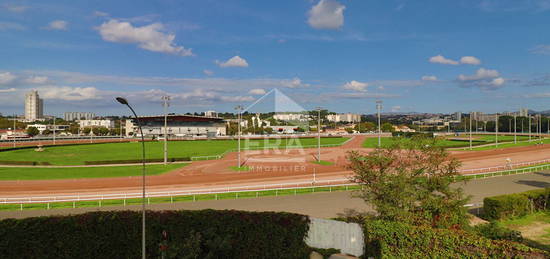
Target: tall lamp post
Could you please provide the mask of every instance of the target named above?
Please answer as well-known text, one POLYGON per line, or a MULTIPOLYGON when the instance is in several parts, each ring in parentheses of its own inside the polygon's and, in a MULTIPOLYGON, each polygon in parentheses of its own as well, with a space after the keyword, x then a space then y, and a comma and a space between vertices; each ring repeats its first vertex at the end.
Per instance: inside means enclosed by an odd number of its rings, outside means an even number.
POLYGON ((531 125, 532 127, 531 121, 531 117, 528 113, 528 128, 529 138, 529 142, 531 142, 531 125))
POLYGON ((241 122, 243 106, 239 105, 234 108, 237 110, 238 114, 237 113, 238 119, 238 163, 237 167, 240 168, 241 166, 241 122))
POLYGON ((382 147, 381 146, 381 120, 380 115, 382 107, 382 102, 381 100, 377 100, 376 103, 377 112, 378 120, 378 148, 382 147))
POLYGON ((141 135, 142 143, 142 258, 145 259, 146 257, 146 235, 145 224, 146 220, 145 215, 145 202, 146 197, 145 188, 146 184, 145 183, 145 171, 146 173, 145 166, 145 143, 141 123, 137 115, 132 107, 131 107, 126 99, 122 97, 116 97, 116 100, 121 104, 126 105, 130 109, 134 116, 138 124, 138 127, 141 135))
POLYGON ((16 145, 16 138, 17 140, 16 135, 16 114, 14 114, 13 121, 14 121, 13 126, 13 131, 12 135, 13 137, 13 146, 15 149, 16 145))
POLYGON ((471 151, 472 148, 472 113, 470 113, 469 120, 469 145, 471 151))
POLYGON ((517 117, 515 113, 514 116, 514 143, 517 143, 517 120, 516 116, 517 117))
POLYGON ((498 113, 496 113, 495 128, 495 144, 496 142, 495 146, 498 147, 498 134, 499 118, 498 113))
POLYGON ((168 156, 167 139, 168 138, 167 131, 167 114, 169 103, 170 97, 168 96, 163 96, 161 97, 164 102, 164 165, 167 165, 168 156))
POLYGON ((57 144, 56 143, 56 118, 54 115, 53 122, 53 145, 57 144))
POLYGON ((320 164, 321 159, 320 158, 320 132, 321 122, 320 124, 321 118, 320 114, 321 110, 321 107, 317 107, 318 115, 318 125, 317 129, 318 133, 318 148, 317 160, 320 164))

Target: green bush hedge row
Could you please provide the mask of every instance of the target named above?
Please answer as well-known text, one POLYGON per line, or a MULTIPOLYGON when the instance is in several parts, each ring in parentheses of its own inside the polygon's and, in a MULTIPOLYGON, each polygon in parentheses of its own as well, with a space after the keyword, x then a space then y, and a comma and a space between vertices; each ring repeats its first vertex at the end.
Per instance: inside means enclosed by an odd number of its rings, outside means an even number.
POLYGON ((433 138, 434 136, 434 134, 430 132, 426 133, 420 132, 392 132, 392 136, 395 137, 402 137, 407 138, 418 137, 429 138, 433 138))
POLYGON ((429 226, 413 226, 398 222, 393 222, 378 220, 364 222, 364 228, 366 247, 366 254, 365 258, 369 257, 380 258, 548 258, 549 254, 543 251, 510 241, 502 240, 491 240, 473 233, 460 230, 441 229, 433 228, 429 226))
MULTIPOLYGON (((165 251, 167 258, 306 258, 310 250, 304 241, 309 225, 308 216, 286 213, 201 210, 203 211, 175 211, 147 212, 147 227, 146 232, 147 258, 161 258, 161 245, 167 245, 165 251), (163 242, 162 231, 167 233, 167 240, 163 242)), ((77 215, 67 216, 40 217, 21 219, 8 219, 0 221, 0 254, 4 258, 141 258, 141 212, 117 211, 115 212, 93 212, 77 215)))
POLYGON ((550 209, 550 188, 534 190, 525 192, 512 194, 489 197, 484 199, 483 216, 485 219, 492 220, 506 219, 507 218, 522 216, 535 212, 550 209))
POLYGON ((52 165, 48 162, 42 161, 41 162, 31 161, 0 161, 0 165, 28 165, 32 166, 41 165, 52 165))
MULTIPOLYGON (((93 161, 85 161, 84 164, 87 165, 95 165, 114 164, 125 164, 136 163, 140 163, 143 161, 140 159, 128 159, 126 160, 113 160, 93 161)), ((187 161, 191 161, 190 157, 183 157, 179 158, 168 158, 168 162, 187 161)), ((164 160, 163 158, 159 158, 157 159, 145 159, 146 163, 159 162, 163 162, 164 160)))

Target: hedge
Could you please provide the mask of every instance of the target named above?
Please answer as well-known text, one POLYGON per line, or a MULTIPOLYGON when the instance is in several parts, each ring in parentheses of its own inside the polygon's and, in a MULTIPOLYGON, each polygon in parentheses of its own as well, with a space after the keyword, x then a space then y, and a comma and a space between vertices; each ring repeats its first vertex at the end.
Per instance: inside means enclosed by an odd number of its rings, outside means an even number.
MULTIPOLYGON (((87 165, 94 165, 115 164, 125 164, 138 163, 142 163, 142 159, 129 159, 125 160, 110 160, 90 161, 85 161, 84 164, 87 165)), ((168 162, 187 161, 191 161, 190 157, 183 157, 179 158, 167 158, 168 162)), ((159 162, 163 162, 164 160, 163 158, 160 158, 156 159, 145 159, 145 162, 148 163, 159 162)))
POLYGON ((0 165, 27 165, 31 166, 42 165, 52 165, 48 162, 44 162, 44 161, 39 162, 33 161, 0 161, 0 165))
MULTIPOLYGON (((306 258, 310 250, 304 241, 309 225, 308 216, 288 213, 202 210, 203 211, 147 211, 146 234, 147 258, 161 258, 161 245, 166 245, 166 258, 306 258), (167 232, 167 240, 163 241, 163 231, 167 232)), ((78 215, 28 218, 24 219, 8 219, 0 221, 0 254, 4 258, 141 258, 141 213, 133 211, 111 211, 109 212, 92 212, 78 215)))
POLYGON ((413 226, 398 222, 393 222, 378 220, 364 222, 364 228, 366 247, 366 254, 365 258, 371 257, 378 258, 548 258, 549 253, 514 242, 503 240, 493 240, 468 232, 461 230, 439 229, 428 226, 413 226))
POLYGON ((489 197, 484 199, 483 216, 485 219, 492 220, 496 220, 527 215, 531 213, 550 209, 550 188, 534 190, 525 192, 512 194, 489 197))

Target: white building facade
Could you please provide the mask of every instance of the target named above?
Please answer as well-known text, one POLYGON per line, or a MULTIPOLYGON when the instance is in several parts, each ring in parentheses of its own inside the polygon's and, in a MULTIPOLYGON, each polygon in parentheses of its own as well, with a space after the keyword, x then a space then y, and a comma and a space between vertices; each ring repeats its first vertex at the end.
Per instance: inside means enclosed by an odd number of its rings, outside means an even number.
POLYGON ((64 115, 64 120, 66 121, 85 120, 92 120, 92 119, 97 116, 94 113, 90 112, 65 112, 64 115))
POLYGON ((25 120, 28 121, 33 121, 43 119, 43 100, 39 98, 39 96, 38 91, 34 90, 33 90, 25 95, 25 120))
POLYGON ((359 114, 346 113, 342 114, 331 114, 327 115, 327 120, 331 122, 342 122, 357 123, 361 121, 361 115, 359 114))
POLYGON ((80 129, 86 128, 90 128, 103 127, 110 129, 115 127, 115 122, 112 120, 81 120, 80 119, 79 124, 80 129))

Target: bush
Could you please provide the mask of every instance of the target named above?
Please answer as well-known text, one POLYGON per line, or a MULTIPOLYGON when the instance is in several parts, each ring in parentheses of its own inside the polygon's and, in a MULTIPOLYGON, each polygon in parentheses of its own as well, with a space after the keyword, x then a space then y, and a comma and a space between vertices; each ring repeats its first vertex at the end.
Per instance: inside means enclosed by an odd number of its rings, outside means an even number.
POLYGON ((493 221, 485 224, 480 224, 473 227, 473 230, 478 234, 487 238, 494 240, 508 240, 512 241, 521 242, 523 239, 520 231, 511 230, 503 226, 497 222, 493 221))
POLYGON ((48 162, 46 162, 40 161, 41 162, 32 161, 0 161, 0 165, 28 165, 32 166, 41 165, 52 165, 48 162))
POLYGON ((379 221, 365 221, 364 228, 366 247, 366 253, 365 257, 384 258, 518 258, 547 258, 550 254, 543 251, 525 246, 514 242, 502 240, 491 240, 472 233, 460 230, 440 229, 432 228, 429 226, 413 226, 399 222, 379 221))
MULTIPOLYGON (((147 212, 147 258, 160 258, 160 245, 167 246, 165 250, 167 258, 306 258, 311 249, 303 242, 308 230, 309 219, 305 216, 287 213, 201 210, 203 211, 177 211, 147 212), (162 232, 167 231, 167 240, 163 241, 162 232)), ((111 212, 92 212, 78 215, 28 218, 24 219, 8 219, 0 221, 0 253, 3 258, 141 258, 141 213, 132 211, 113 211, 111 212)))
POLYGON ((420 132, 404 132, 394 131, 393 133, 392 131, 392 136, 395 137, 414 138, 412 137, 425 138, 433 138, 434 136, 435 135, 431 132, 426 133, 420 132))
MULTIPOLYGON (((95 165, 116 164, 127 164, 138 163, 142 163, 142 159, 129 159, 125 160, 110 160, 90 161, 85 161, 84 164, 87 165, 95 165)), ((179 158, 168 158, 168 162, 187 161, 191 161, 190 157, 183 157, 179 158)), ((165 160, 163 158, 160 158, 156 159, 145 159, 146 164, 147 163, 162 162, 165 160)))
POLYGON ((506 219, 507 218, 522 216, 538 211, 546 210, 550 208, 550 188, 535 190, 519 193, 489 197, 484 199, 483 216, 485 219, 492 220, 506 219))

